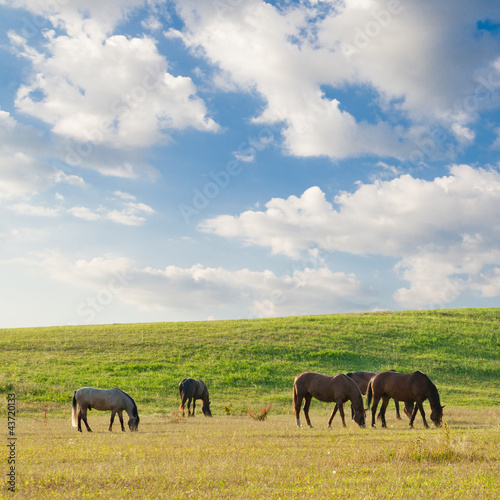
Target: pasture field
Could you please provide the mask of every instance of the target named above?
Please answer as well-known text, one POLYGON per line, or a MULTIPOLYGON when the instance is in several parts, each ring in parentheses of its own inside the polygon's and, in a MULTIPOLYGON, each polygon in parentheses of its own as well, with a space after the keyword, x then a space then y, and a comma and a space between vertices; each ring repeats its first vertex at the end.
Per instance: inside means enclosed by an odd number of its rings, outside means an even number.
POLYGON ((397 421, 391 404, 388 413, 388 429, 362 429, 349 420, 344 430, 337 416, 329 430, 326 425, 332 406, 314 401, 311 413, 314 429, 296 427, 293 415, 270 415, 266 421, 256 421, 247 416, 225 416, 184 418, 176 416, 144 415, 138 433, 122 433, 116 423, 114 433, 108 432, 109 417, 92 411, 89 420, 93 433, 79 433, 71 426, 68 418, 51 418, 21 419, 18 423, 18 493, 0 494, 0 498, 49 499, 182 499, 187 498, 222 499, 441 499, 480 500, 497 499, 500 491, 498 468, 500 436, 500 410, 479 410, 447 408, 447 427, 424 430, 421 420, 417 420, 413 430, 408 430, 408 420, 397 421))
MULTIPOLYGON (((500 410, 500 309, 448 310, 369 313, 229 321, 74 326, 0 330, 1 363, 0 368, 0 421, 8 438, 8 395, 15 394, 16 428, 16 494, 1 488, 0 498, 183 498, 190 495, 200 498, 460 498, 491 499, 500 497, 499 473, 500 410), (406 372, 420 369, 437 385, 444 408, 444 428, 424 430, 420 415, 411 431, 406 420, 396 422, 392 403, 387 412, 389 429, 361 429, 349 420, 344 430, 337 415, 330 431, 325 426, 333 406, 313 400, 310 414, 315 429, 297 429, 292 411, 292 383, 296 374, 310 370, 332 375, 357 370, 380 371, 390 369, 406 372), (91 410, 88 421, 95 433, 78 433, 70 424, 72 391, 83 386, 106 388, 119 387, 131 394, 138 406, 141 421, 138 433, 121 432, 116 418, 113 433, 107 431, 110 415, 91 410), (203 379, 209 388, 213 418, 182 419, 179 415, 178 382, 188 376, 203 379), (271 404, 268 420, 261 422, 250 419, 246 408, 256 411, 271 404)), ((0 455, 7 477, 8 447, 4 447, 5 458, 0 455)))

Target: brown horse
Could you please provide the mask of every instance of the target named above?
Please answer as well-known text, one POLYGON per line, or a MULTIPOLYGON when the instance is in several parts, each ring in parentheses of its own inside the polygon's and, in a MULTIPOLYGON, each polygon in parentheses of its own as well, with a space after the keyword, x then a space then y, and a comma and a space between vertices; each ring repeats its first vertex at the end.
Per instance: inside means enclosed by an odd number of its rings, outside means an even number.
POLYGON ((329 428, 338 409, 344 426, 346 428, 343 406, 346 401, 350 400, 355 412, 354 417, 355 422, 361 427, 365 427, 365 413, 361 394, 356 384, 344 374, 340 374, 336 376, 329 376, 317 373, 309 372, 305 372, 296 377, 293 384, 293 403, 297 426, 301 426, 299 417, 303 399, 305 399, 304 409, 304 413, 308 426, 312 427, 309 415, 309 409, 311 401, 313 397, 321 401, 328 402, 335 402, 336 404, 328 423, 329 428))
MULTIPOLYGON (((358 387, 362 395, 366 394, 369 382, 378 372, 362 371, 357 371, 345 374, 350 378, 354 380, 358 387)), ((405 402, 404 411, 408 418, 412 418, 411 417, 414 407, 413 401, 405 402)), ((394 400, 395 404, 397 419, 401 419, 398 400, 394 400)), ((381 418, 380 412, 378 418, 381 418)))
POLYGON ((410 401, 415 401, 415 407, 411 416, 409 425, 412 427, 418 410, 420 411, 423 421, 425 427, 428 428, 423 407, 423 402, 428 399, 432 410, 430 418, 436 426, 440 426, 442 421, 443 411, 444 406, 441 406, 438 392, 436 387, 426 375, 419 371, 407 374, 390 371, 378 373, 370 382, 367 393, 367 402, 369 408, 373 396, 372 417, 372 426, 375 427, 375 417, 378 404, 381 398, 383 400, 380 412, 382 421, 382 427, 386 427, 385 415, 385 411, 390 398, 397 400, 410 401))

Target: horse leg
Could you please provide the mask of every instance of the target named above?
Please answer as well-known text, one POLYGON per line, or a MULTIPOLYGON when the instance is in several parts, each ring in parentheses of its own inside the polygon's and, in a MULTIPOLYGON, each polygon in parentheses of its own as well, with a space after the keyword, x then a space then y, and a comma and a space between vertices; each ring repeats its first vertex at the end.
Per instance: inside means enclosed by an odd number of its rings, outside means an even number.
POLYGON ((336 404, 342 420, 342 423, 343 427, 346 427, 344 410, 343 407, 344 405, 342 401, 338 401, 336 404))
POLYGON ((304 413, 308 426, 312 428, 313 427, 310 420, 309 415, 309 408, 311 403, 312 397, 311 395, 307 395, 305 396, 304 413))
POLYGON ((81 424, 82 418, 82 412, 81 407, 78 412, 78 431, 81 432, 82 432, 81 424))
POLYGON ((78 415, 78 428, 80 432, 82 431, 81 428, 81 420, 83 420, 88 432, 92 432, 88 424, 87 419, 87 408, 85 407, 86 408, 81 408, 78 415))
POLYGON ((339 408, 338 404, 336 403, 333 411, 331 415, 328 424, 329 429, 331 426, 331 424, 336 413, 339 408))
POLYGON ((394 402, 395 402, 396 416, 398 420, 400 420, 402 419, 400 413, 399 405, 399 401, 395 399, 394 402))
POLYGON ((125 431, 125 430, 123 418, 123 413, 122 411, 118 411, 118 414, 121 426, 121 429, 124 433, 125 431))
POLYGON ((114 420, 116 412, 116 410, 112 410, 111 415, 109 429, 110 432, 112 432, 112 427, 114 420))
POLYGON ((383 428, 387 427, 385 417, 386 409, 388 405, 390 398, 386 397, 384 397, 382 401, 382 403, 379 416, 381 417, 382 422, 382 426, 383 428))
POLYGON ((374 396, 372 406, 372 427, 375 427, 376 412, 377 408, 380 398, 379 396, 374 396))
POLYGON ((196 400, 194 397, 192 401, 193 405, 192 415, 193 417, 195 416, 195 412, 196 400))
POLYGON ((416 415, 418 411, 418 404, 415 404, 410 420, 409 425, 411 427, 413 427, 413 425, 416 415))
POLYGON ((425 413, 424 411, 422 402, 417 402, 416 406, 417 406, 420 411, 423 421, 425 428, 429 428, 429 426, 425 418, 425 413))

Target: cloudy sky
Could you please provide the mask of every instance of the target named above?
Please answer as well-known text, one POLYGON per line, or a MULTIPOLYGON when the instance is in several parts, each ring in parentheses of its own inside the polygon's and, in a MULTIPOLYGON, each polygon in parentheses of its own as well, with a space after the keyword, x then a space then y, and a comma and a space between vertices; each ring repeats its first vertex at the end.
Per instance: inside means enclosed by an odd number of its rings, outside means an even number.
POLYGON ((298 1, 230 0, 0 0, 0 327, 246 318, 380 310, 500 306, 500 3, 486 0, 302 0, 298 1))

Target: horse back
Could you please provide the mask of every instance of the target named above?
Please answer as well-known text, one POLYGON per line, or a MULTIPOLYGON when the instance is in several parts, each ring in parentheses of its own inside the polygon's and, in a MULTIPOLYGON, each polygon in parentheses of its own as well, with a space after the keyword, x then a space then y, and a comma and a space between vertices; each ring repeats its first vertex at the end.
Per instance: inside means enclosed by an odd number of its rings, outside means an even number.
POLYGON ((181 381, 179 385, 179 392, 181 397, 194 398, 199 399, 208 396, 208 390, 206 385, 203 381, 190 378, 188 378, 181 381))
POLYGON ((338 398, 342 398, 349 396, 352 389, 350 383, 354 385, 355 389, 359 392, 355 383, 344 374, 340 374, 334 377, 313 372, 304 372, 296 377, 294 381, 294 389, 295 393, 298 397, 302 397, 309 395, 321 401, 330 402, 336 401, 338 398))
POLYGON ((429 395, 428 384, 430 381, 426 375, 419 371, 408 373, 400 373, 392 371, 382 372, 375 376, 372 382, 372 389, 374 394, 382 395, 386 395, 400 401, 421 400, 425 400, 429 395))
POLYGON ((80 407, 86 407, 101 411, 104 411, 114 409, 125 409, 124 400, 128 395, 119 389, 98 389, 90 387, 86 387, 77 390, 74 394, 74 396, 80 407))

